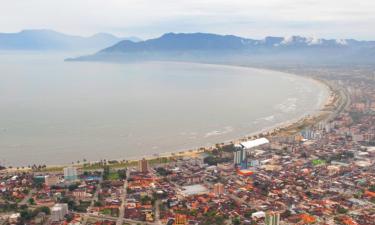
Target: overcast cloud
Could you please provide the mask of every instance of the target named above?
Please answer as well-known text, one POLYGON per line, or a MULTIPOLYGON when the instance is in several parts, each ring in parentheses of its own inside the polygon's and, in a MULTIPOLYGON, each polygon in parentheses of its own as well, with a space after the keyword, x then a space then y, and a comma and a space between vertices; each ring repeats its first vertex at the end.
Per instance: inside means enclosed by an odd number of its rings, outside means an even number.
POLYGON ((154 37, 166 32, 211 32, 223 34, 234 34, 243 36, 260 38, 269 35, 278 35, 282 36, 299 35, 333 38, 346 38, 369 39, 375 40, 375 0, 226 0, 105 0, 0 0, 0 32, 16 32, 23 29, 49 28, 62 32, 80 35, 90 35, 97 32, 109 32, 117 35, 128 36, 134 35, 145 38, 154 37))

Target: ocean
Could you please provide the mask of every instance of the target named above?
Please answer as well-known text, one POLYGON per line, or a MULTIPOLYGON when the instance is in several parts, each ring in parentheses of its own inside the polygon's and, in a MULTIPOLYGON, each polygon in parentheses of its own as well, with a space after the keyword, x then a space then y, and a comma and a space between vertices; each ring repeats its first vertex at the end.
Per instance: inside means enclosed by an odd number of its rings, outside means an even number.
POLYGON ((64 164, 83 160, 120 159, 128 159, 160 153, 192 149, 242 137, 260 130, 316 112, 321 107, 329 93, 328 89, 320 83, 306 78, 280 72, 233 66, 170 62, 148 62, 123 64, 92 62, 64 62, 63 58, 73 56, 69 54, 41 53, 10 53, 2 52, 0 56, 0 165, 25 166, 35 164, 64 164))

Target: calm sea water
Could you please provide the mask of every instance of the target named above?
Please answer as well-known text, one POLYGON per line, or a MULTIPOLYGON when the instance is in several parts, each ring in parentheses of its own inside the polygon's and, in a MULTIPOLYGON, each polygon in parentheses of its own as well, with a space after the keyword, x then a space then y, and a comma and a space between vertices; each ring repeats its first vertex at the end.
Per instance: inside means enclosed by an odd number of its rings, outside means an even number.
POLYGON ((184 63, 155 62, 134 64, 80 63, 63 62, 63 58, 72 55, 1 53, 0 58, 0 164, 11 165, 48 164, 68 163, 79 160, 124 159, 159 153, 195 148, 237 138, 273 125, 312 113, 322 104, 328 93, 327 89, 314 81, 295 76, 277 72, 238 67, 184 63))

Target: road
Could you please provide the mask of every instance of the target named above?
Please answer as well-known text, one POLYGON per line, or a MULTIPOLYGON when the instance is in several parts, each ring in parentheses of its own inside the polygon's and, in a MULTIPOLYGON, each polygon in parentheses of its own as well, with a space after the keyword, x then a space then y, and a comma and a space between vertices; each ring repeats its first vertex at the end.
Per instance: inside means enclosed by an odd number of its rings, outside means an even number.
MULTIPOLYGON (((91 201, 90 207, 93 207, 96 201, 98 201, 98 196, 101 186, 101 182, 103 181, 100 181, 97 186, 96 189, 96 190, 93 197, 91 201)), ((82 225, 85 225, 86 224, 88 219, 88 215, 86 213, 83 217, 83 220, 82 225)))
MULTIPOLYGON (((86 219, 103 220, 116 221, 116 225, 117 223, 119 218, 117 217, 108 216, 102 215, 95 215, 84 213, 79 213, 77 214, 82 214, 80 215, 88 218, 86 219)), ((152 225, 159 225, 155 223, 152 223, 141 221, 134 220, 128 219, 123 218, 122 222, 125 223, 135 224, 152 225)))
POLYGON ((128 180, 130 173, 128 168, 126 171, 126 178, 124 182, 123 189, 121 196, 121 199, 122 203, 119 210, 119 216, 117 220, 116 225, 122 225, 124 221, 125 208, 126 202, 126 196, 127 192, 128 180))
POLYGON ((155 209, 155 224, 161 225, 162 224, 160 220, 160 206, 161 202, 160 200, 156 200, 155 203, 155 207, 154 205, 155 209))
MULTIPOLYGON (((123 191, 120 197, 122 203, 119 210, 119 217, 114 217, 106 215, 95 215, 87 213, 79 213, 83 218, 83 220, 82 225, 86 224, 88 219, 101 220, 105 220, 116 221, 116 225, 123 225, 123 223, 135 224, 150 225, 159 225, 162 223, 150 223, 142 221, 138 221, 124 218, 126 201, 127 190, 128 182, 128 178, 130 174, 128 169, 126 175, 126 180, 124 181, 123 190, 123 191)), ((98 198, 98 195, 100 187, 100 183, 93 197, 91 204, 92 207, 94 203, 98 198)))
POLYGON ((351 102, 350 95, 345 87, 334 84, 331 84, 331 87, 338 92, 336 93, 339 94, 341 99, 340 100, 339 104, 336 108, 325 121, 328 122, 332 121, 335 117, 345 110, 349 108, 351 102))

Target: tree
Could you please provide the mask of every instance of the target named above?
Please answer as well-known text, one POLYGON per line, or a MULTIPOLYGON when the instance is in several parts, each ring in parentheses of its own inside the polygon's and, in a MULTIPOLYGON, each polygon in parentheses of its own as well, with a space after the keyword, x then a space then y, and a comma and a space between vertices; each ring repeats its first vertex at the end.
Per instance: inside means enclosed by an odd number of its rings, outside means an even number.
POLYGON ((99 201, 95 201, 94 206, 97 207, 102 207, 103 205, 103 203, 99 201))
POLYGON ((73 191, 78 188, 78 184, 76 183, 74 184, 72 184, 68 186, 69 191, 73 191))
POLYGON ((166 169, 162 167, 158 167, 156 170, 159 175, 162 176, 166 176, 171 174, 172 172, 168 170, 166 170, 166 169))
POLYGON ((43 207, 39 207, 38 209, 40 212, 44 212, 46 215, 50 215, 51 211, 50 213, 50 208, 46 206, 41 206, 43 207))
POLYGON ((110 169, 109 166, 104 166, 103 171, 103 179, 106 180, 107 180, 110 173, 110 169))
POLYGON ((73 216, 72 214, 68 214, 64 216, 66 217, 65 218, 68 223, 72 221, 74 217, 73 216))
POLYGON ((28 221, 33 218, 32 217, 31 211, 27 210, 24 210, 20 212, 20 215, 21 221, 28 221))
POLYGON ((117 171, 118 174, 120 179, 125 180, 126 178, 126 169, 121 169, 117 171))
POLYGON ((20 207, 20 210, 24 210, 28 209, 28 206, 25 204, 21 205, 20 205, 19 209, 20 207))
POLYGON ((30 205, 35 205, 35 200, 32 198, 31 197, 28 201, 30 205))
POLYGON ((152 201, 152 198, 147 195, 142 197, 141 198, 140 200, 143 205, 148 203, 152 201))
POLYGON ((348 211, 346 208, 339 206, 337 210, 338 213, 342 214, 346 214, 348 211))
POLYGON ((232 221, 233 225, 240 225, 241 223, 241 221, 239 217, 235 217, 235 219, 234 217, 232 221))

